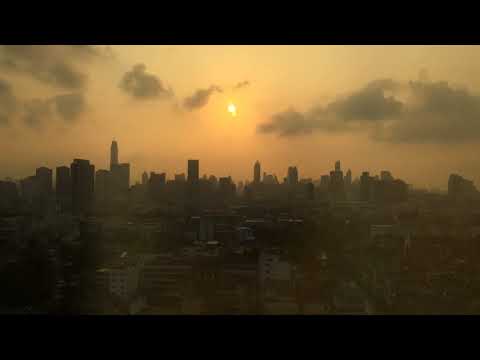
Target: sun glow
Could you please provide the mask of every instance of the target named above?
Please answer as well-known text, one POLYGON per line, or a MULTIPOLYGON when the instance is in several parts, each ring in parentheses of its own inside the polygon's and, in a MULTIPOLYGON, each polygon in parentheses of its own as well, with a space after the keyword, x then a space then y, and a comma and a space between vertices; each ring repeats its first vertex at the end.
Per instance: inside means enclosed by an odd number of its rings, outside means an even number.
POLYGON ((229 104, 227 109, 229 113, 233 116, 236 116, 237 114, 237 109, 235 105, 236 104, 231 103, 229 104))

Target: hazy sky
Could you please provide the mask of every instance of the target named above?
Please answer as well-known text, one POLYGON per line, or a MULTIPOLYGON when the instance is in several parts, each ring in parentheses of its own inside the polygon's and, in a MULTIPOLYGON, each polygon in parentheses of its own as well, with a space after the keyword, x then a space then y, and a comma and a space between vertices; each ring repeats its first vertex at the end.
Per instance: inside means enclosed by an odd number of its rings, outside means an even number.
POLYGON ((355 178, 362 170, 377 173, 384 169, 416 186, 445 188, 449 173, 455 172, 480 183, 480 163, 477 159, 480 135, 480 46, 271 46, 0 46, 0 177, 22 177, 34 173, 36 167, 68 165, 74 157, 90 159, 98 169, 108 167, 110 143, 114 137, 118 142, 120 162, 131 162, 133 183, 143 171, 165 172, 170 179, 174 173, 186 172, 187 158, 200 158, 200 174, 230 175, 236 180, 252 179, 255 159, 261 162, 263 170, 283 178, 289 165, 298 165, 300 177, 318 178, 332 169, 336 160, 341 160, 343 169, 351 168, 355 178), (231 102, 236 105, 238 115, 234 116, 226 110, 231 102))

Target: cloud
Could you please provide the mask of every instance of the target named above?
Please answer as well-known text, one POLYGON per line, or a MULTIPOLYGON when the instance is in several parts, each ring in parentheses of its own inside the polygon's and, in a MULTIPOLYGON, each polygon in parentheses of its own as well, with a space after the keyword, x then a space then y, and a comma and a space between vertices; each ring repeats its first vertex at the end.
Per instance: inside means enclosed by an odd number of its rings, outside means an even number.
POLYGON ((154 75, 146 72, 146 66, 143 64, 135 64, 131 70, 125 73, 120 82, 120 88, 122 89, 133 97, 137 99, 163 98, 173 97, 173 90, 165 88, 160 79, 154 75))
POLYGON ((240 89, 246 87, 250 85, 250 82, 248 81, 243 81, 238 83, 234 86, 234 88, 235 90, 240 89))
POLYGON ((26 101, 23 105, 23 120, 27 126, 36 129, 42 128, 45 122, 52 120, 57 116, 67 122, 71 122, 77 119, 86 109, 86 101, 83 93, 70 93, 44 99, 37 98, 26 101))
POLYGON ((374 80, 362 88, 342 98, 338 98, 323 108, 318 106, 303 113, 290 109, 273 115, 269 121, 256 127, 259 133, 275 133, 281 136, 306 135, 316 131, 331 132, 344 132, 363 131, 368 133, 371 138, 378 141, 424 143, 453 143, 480 140, 480 97, 465 89, 454 88, 446 82, 412 81, 408 83, 400 83, 390 79, 374 80))
POLYGON ((66 121, 71 121, 76 119, 79 115, 85 111, 86 106, 86 102, 83 93, 72 93, 56 96, 53 100, 55 106, 57 114, 66 121))
POLYGON ((11 85, 7 81, 0 79, 0 125, 5 125, 9 123, 9 117, 14 114, 17 109, 17 100, 13 92, 11 85))
POLYGON ((183 105, 186 109, 190 111, 201 108, 207 104, 212 94, 216 92, 222 92, 222 89, 217 86, 213 85, 209 88, 205 89, 199 89, 192 95, 184 99, 183 105))
POLYGON ((86 87, 87 77, 85 70, 85 65, 90 62, 96 59, 105 59, 113 57, 111 49, 101 47, 86 45, 0 45, 0 67, 5 70, 28 75, 40 82, 56 87, 66 89, 80 89, 86 87))
POLYGON ((52 116, 51 99, 33 99, 28 101, 24 105, 24 114, 23 119, 26 125, 32 128, 39 129, 43 126, 44 121, 52 116))

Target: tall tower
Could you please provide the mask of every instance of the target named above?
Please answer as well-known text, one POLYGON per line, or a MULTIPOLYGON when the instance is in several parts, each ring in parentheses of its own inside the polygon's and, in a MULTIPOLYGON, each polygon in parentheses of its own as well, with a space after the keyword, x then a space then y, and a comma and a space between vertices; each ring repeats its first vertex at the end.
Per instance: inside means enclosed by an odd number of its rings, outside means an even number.
POLYGON ((258 184, 259 183, 260 183, 261 166, 258 160, 255 162, 254 169, 254 183, 258 184))
POLYGON ((187 178, 188 182, 198 182, 199 178, 199 160, 188 160, 187 169, 188 170, 187 174, 187 178))
POLYGON ((149 178, 147 173, 145 170, 142 175, 142 183, 143 185, 147 185, 148 183, 149 178))
POLYGON ((75 214, 87 213, 91 211, 94 198, 94 187, 95 169, 93 164, 90 164, 89 160, 75 159, 71 164, 70 170, 72 191, 72 207, 75 214))
POLYGON ((335 171, 341 171, 341 165, 340 160, 337 160, 335 163, 335 171))
POLYGON ((111 149, 110 153, 111 157, 110 162, 110 171, 116 165, 118 165, 118 145, 116 141, 114 140, 113 140, 111 145, 111 149))

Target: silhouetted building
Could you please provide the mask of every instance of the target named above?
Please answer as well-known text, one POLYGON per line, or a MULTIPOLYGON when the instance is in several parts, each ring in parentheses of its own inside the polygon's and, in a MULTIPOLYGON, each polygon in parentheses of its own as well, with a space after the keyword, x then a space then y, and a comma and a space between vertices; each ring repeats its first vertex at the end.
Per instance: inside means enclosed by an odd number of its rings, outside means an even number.
POLYGON ((175 182, 182 183, 186 182, 185 174, 183 173, 181 174, 175 174, 174 178, 175 182))
POLYGON ((345 177, 345 186, 348 190, 351 187, 352 183, 352 173, 350 169, 348 169, 346 174, 345 177))
POLYGON ((478 193, 473 181, 466 179, 459 175, 455 174, 451 174, 449 178, 448 185, 448 195, 453 199, 457 200, 469 198, 476 195, 478 193))
POLYGON ((341 171, 341 164, 339 160, 338 159, 335 163, 335 171, 341 171))
POLYGON ((94 197, 94 184, 95 170, 94 165, 90 164, 89 160, 78 159, 74 159, 71 165, 72 196, 72 209, 74 214, 82 214, 89 213, 92 209, 94 197))
POLYGON ((323 191, 328 191, 329 186, 330 182, 330 176, 328 175, 322 175, 320 179, 320 189, 323 191))
POLYGON ((110 171, 101 169, 96 171, 95 180, 95 193, 97 201, 102 205, 106 205, 111 199, 112 180, 110 171))
POLYGON ((10 181, 0 181, 0 210, 14 210, 18 205, 19 200, 19 196, 16 184, 10 181))
POLYGON ((371 198, 371 192, 373 180, 371 176, 370 178, 369 172, 363 172, 360 178, 360 199, 364 201, 369 201, 371 198))
POLYGON ((116 141, 114 141, 116 140, 112 141, 110 152, 110 170, 113 170, 113 167, 119 164, 118 145, 116 141))
POLYGON ((396 203, 406 201, 408 198, 408 185, 401 180, 397 179, 395 180, 374 180, 372 190, 371 196, 375 202, 380 203, 396 203))
POLYGON ((142 177, 142 185, 146 185, 148 184, 148 180, 149 180, 147 172, 143 172, 142 177))
POLYGON ((390 172, 385 170, 382 170, 380 176, 380 180, 385 181, 393 181, 394 179, 390 172))
POLYGON ((221 195, 225 198, 229 198, 235 195, 236 191, 236 187, 232 180, 230 176, 228 177, 220 177, 219 180, 219 190, 221 195))
POLYGON ((71 210, 72 192, 72 185, 70 172, 70 168, 66 166, 61 166, 56 168, 56 195, 57 205, 59 206, 59 210, 62 212, 71 210))
POLYGON ((329 188, 328 188, 330 196, 333 201, 341 201, 345 200, 345 190, 343 176, 343 172, 339 170, 335 170, 330 172, 330 178, 329 188))
POLYGON ((314 200, 315 196, 314 188, 314 184, 311 182, 310 182, 305 185, 306 187, 306 196, 307 200, 314 200))
POLYGON ((159 200, 163 193, 165 188, 166 182, 166 174, 164 173, 158 174, 154 172, 151 172, 150 175, 148 187, 148 192, 151 198, 157 200, 159 200))
POLYGON ((187 176, 188 182, 192 183, 193 182, 198 182, 199 178, 199 160, 188 160, 188 172, 187 176))
POLYGON ((289 167, 288 169, 287 180, 288 184, 293 185, 299 184, 298 183, 298 172, 297 167, 289 167))
POLYGON ((255 162, 254 169, 254 183, 256 184, 260 183, 261 171, 261 166, 258 160, 255 162))
POLYGON ((28 206, 34 205, 34 203, 38 202, 40 190, 39 192, 39 184, 38 180, 36 176, 30 176, 21 180, 20 183, 21 194, 22 198, 28 206))
POLYGON ((41 167, 36 169, 36 175, 35 175, 38 181, 39 190, 42 196, 48 197, 52 194, 53 186, 53 174, 51 169, 45 167, 41 167))
POLYGON ((111 171, 112 183, 115 193, 120 194, 124 193, 129 190, 130 184, 130 164, 126 163, 121 164, 113 165, 111 171))

